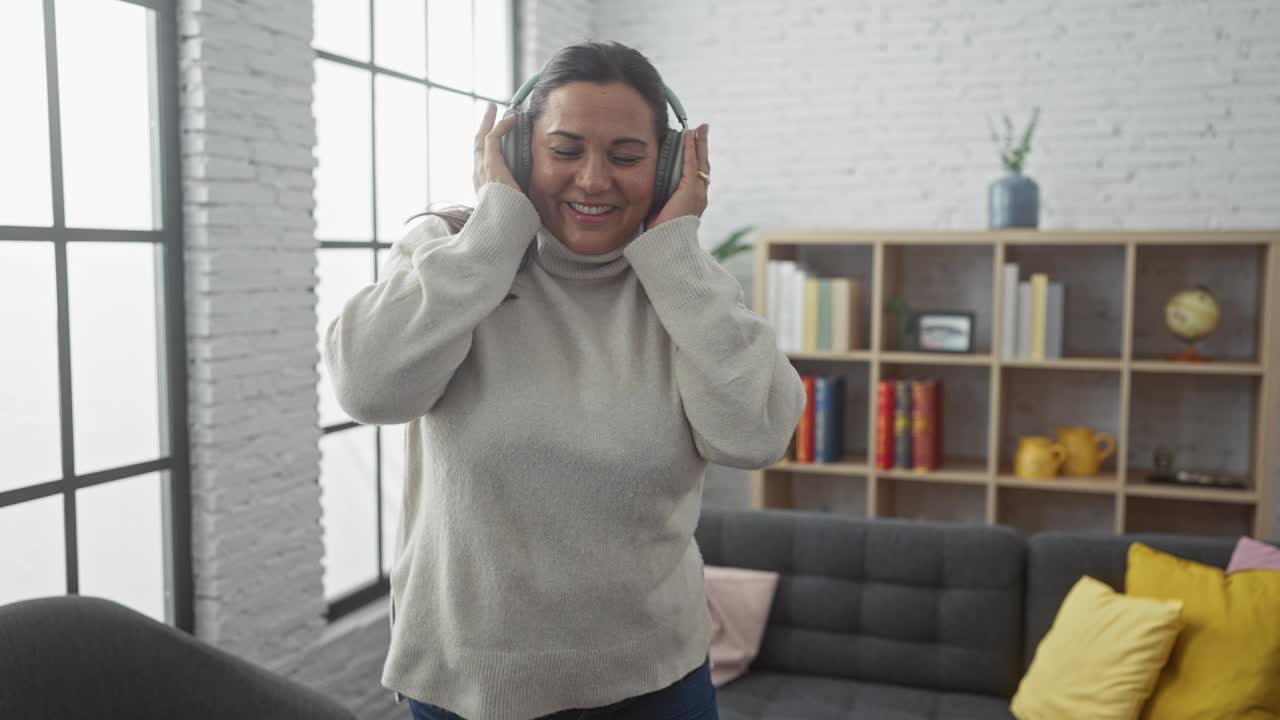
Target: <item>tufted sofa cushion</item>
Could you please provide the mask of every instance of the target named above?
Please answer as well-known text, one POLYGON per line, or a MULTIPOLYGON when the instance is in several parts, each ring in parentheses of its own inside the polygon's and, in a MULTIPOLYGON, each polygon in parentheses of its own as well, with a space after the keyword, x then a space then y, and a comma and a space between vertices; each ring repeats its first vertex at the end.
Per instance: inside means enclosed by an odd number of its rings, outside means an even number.
MULTIPOLYGON (((773 570, 781 575, 761 648, 750 673, 778 673, 841 678, 869 684, 889 684, 934 691, 931 702, 939 702, 948 694, 997 696, 1006 700, 1016 689, 1021 670, 1025 543, 1009 528, 909 521, 867 520, 825 513, 787 510, 735 511, 706 509, 695 534, 706 564, 773 570)), ((852 684, 840 692, 906 692, 906 688, 873 690, 852 684)), ((728 684, 740 698, 747 687, 734 688, 751 677, 728 684)), ((762 674, 751 684, 768 682, 762 674)))

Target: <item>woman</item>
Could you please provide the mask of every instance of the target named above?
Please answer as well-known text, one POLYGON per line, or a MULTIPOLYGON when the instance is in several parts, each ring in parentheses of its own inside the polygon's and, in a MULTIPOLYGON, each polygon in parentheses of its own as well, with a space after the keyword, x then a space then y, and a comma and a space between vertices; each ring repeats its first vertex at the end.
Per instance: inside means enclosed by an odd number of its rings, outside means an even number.
POLYGON ((393 246, 383 279, 353 295, 327 329, 324 352, 341 406, 356 420, 372 424, 407 424, 404 500, 391 579, 391 642, 381 682, 410 702, 415 719, 526 720, 542 716, 690 720, 718 717, 707 663, 712 626, 704 595, 701 556, 694 540, 707 461, 742 468, 763 467, 783 456, 806 399, 799 379, 766 323, 743 306, 741 286, 698 245, 697 232, 709 182, 706 124, 685 134, 683 174, 669 200, 652 210, 656 143, 668 130, 663 84, 643 55, 620 45, 588 43, 564 48, 545 66, 530 96, 532 167, 528 195, 520 190, 499 150, 515 116, 495 123, 491 104, 476 139, 476 206, 459 228, 432 214, 393 246))

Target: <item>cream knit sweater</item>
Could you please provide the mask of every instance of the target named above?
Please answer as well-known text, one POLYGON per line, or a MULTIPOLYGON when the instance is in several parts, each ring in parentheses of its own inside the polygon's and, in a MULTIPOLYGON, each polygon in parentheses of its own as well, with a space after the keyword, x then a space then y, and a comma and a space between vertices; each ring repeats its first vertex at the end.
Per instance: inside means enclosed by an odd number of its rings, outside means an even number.
POLYGON ((595 707, 662 688, 699 666, 707 656, 712 630, 704 594, 701 555, 694 540, 707 461, 740 468, 760 468, 783 456, 806 400, 798 374, 778 348, 771 327, 744 306, 741 286, 697 243, 698 217, 684 216, 642 233, 617 250, 597 256, 576 254, 545 230, 529 198, 504 184, 482 186, 474 213, 460 234, 449 235, 443 222, 431 216, 392 247, 382 280, 355 293, 327 328, 323 353, 341 406, 360 423, 407 424, 403 506, 391 583, 391 640, 381 682, 402 697, 435 704, 471 720, 525 720, 567 708, 595 707))

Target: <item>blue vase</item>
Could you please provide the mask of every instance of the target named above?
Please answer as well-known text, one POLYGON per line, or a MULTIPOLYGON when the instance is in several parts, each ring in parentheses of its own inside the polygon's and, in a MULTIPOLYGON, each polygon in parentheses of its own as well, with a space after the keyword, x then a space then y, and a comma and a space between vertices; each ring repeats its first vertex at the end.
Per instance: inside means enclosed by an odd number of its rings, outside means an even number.
POLYGON ((1038 228, 1039 198, 1039 190, 1037 184, 1031 179, 1016 171, 1010 171, 1007 175, 991 183, 989 187, 988 200, 988 223, 990 229, 1013 228, 1038 228))

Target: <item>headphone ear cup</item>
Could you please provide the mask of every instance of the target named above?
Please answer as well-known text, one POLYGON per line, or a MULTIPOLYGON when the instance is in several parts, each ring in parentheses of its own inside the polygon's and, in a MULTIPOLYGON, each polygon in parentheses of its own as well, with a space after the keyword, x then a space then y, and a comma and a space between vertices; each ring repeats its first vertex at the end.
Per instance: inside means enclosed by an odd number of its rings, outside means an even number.
POLYGON ((660 212, 676 189, 682 174, 684 143, 683 131, 668 129, 660 145, 658 153, 651 215, 660 212))
POLYGON ((501 148, 503 157, 514 178, 523 191, 528 194, 532 167, 532 156, 531 139, 532 129, 531 124, 526 113, 515 111, 508 111, 508 115, 513 112, 517 115, 517 123, 503 137, 501 141, 501 148))

